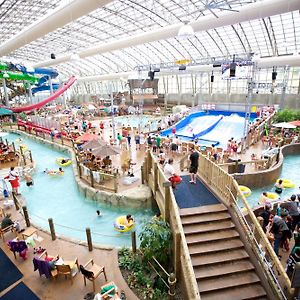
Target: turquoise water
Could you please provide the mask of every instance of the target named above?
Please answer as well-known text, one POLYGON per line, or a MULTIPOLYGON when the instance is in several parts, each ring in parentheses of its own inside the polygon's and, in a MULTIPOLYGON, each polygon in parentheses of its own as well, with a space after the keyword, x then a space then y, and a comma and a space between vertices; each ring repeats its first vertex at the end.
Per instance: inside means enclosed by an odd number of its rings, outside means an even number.
MULTIPOLYGON (((285 199, 289 197, 293 194, 299 194, 300 192, 299 188, 300 184, 300 174, 299 170, 300 166, 300 155, 289 155, 284 157, 283 167, 281 173, 280 178, 283 178, 291 180, 295 185, 295 187, 293 188, 286 188, 281 195, 281 199, 285 199)), ((253 207, 258 205, 258 201, 260 197, 260 196, 264 191, 269 192, 274 192, 275 190, 274 186, 275 182, 274 184, 258 189, 253 189, 249 187, 252 191, 252 192, 251 196, 247 198, 249 204, 253 207)))
MULTIPOLYGON (((58 166, 55 161, 57 157, 67 156, 66 154, 55 150, 43 144, 38 143, 28 138, 22 137, 23 141, 32 152, 33 158, 37 165, 36 171, 33 175, 34 183, 34 187, 27 187, 22 181, 20 191, 25 198, 29 213, 34 223, 49 231, 48 218, 52 218, 55 224, 55 229, 58 234, 82 240, 86 240, 85 230, 86 226, 91 228, 93 242, 101 245, 120 246, 130 246, 131 242, 130 233, 120 233, 114 230, 113 225, 115 219, 120 215, 133 214, 136 221, 136 227, 137 235, 141 230, 142 222, 150 219, 156 213, 150 209, 115 208, 105 204, 98 203, 88 198, 86 198, 79 192, 74 178, 72 166, 64 168, 65 174, 60 177, 51 177, 42 172, 45 168, 58 170, 58 166), (95 214, 98 209, 102 212, 103 216, 99 217, 95 214)), ((14 134, 10 134, 4 138, 11 142, 15 140, 21 136, 14 134)))

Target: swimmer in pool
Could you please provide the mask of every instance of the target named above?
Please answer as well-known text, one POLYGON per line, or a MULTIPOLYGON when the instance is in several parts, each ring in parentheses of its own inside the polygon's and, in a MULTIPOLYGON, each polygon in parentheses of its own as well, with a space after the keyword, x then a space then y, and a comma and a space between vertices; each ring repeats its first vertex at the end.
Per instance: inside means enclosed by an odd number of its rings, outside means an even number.
POLYGON ((96 212, 98 217, 102 217, 102 212, 101 214, 100 210, 97 210, 96 212))

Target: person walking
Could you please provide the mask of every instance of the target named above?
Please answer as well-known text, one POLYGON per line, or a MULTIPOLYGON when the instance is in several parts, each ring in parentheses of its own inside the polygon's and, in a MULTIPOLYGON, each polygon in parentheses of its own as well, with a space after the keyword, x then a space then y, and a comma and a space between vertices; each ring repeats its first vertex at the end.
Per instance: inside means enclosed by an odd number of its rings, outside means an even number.
POLYGON ((194 146, 192 146, 190 150, 191 152, 189 159, 190 161, 190 170, 189 168, 190 176, 191 180, 190 181, 191 184, 196 184, 196 176, 198 168, 199 153, 195 150, 194 146))

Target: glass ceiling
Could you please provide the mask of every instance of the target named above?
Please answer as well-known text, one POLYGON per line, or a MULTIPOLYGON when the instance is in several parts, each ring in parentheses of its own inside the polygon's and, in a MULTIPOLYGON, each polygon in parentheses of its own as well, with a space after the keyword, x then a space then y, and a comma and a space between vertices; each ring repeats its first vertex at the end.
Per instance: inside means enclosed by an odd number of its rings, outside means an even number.
MULTIPOLYGON (((150 43, 97 55, 76 61, 61 64, 55 67, 64 75, 69 75, 73 74, 83 76, 127 71, 132 70, 137 66, 158 63, 171 62, 182 59, 190 59, 195 60, 205 57, 214 57, 253 52, 263 57, 269 56, 293 54, 300 51, 300 19, 299 10, 283 14, 206 31, 197 32, 194 38, 186 40, 175 38, 150 43)), ((105 43, 136 34, 146 32, 176 23, 197 20, 202 16, 212 14, 217 17, 220 12, 226 10, 238 11, 241 6, 254 2, 253 0, 130 0, 116 0, 66 25, 32 42, 13 52, 9 57, 20 62, 37 62, 50 59, 50 53, 54 53, 57 57, 69 52, 77 52, 101 42, 105 43)), ((72 1, 46 0, 0 0, 0 19, 1 27, 0 44, 7 40, 60 4, 72 1)))

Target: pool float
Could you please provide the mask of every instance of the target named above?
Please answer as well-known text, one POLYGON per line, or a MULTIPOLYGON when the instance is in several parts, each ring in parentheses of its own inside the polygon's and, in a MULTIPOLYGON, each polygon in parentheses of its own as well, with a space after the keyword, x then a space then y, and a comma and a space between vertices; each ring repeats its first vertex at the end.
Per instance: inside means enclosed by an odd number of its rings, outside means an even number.
MULTIPOLYGON (((282 181, 283 187, 286 188, 294 188, 295 186, 295 185, 291 180, 285 179, 281 179, 282 181)), ((275 182, 278 183, 280 179, 279 179, 275 182)))
POLYGON ((20 144, 20 150, 22 148, 23 153, 24 152, 28 150, 27 146, 24 144, 20 144))
POLYGON ((23 139, 19 138, 14 141, 17 143, 21 143, 23 141, 21 140, 23 139))
POLYGON ((47 172, 47 176, 48 175, 52 177, 56 177, 64 175, 64 172, 54 170, 50 170, 47 172))
POLYGON ((60 158, 62 157, 56 159, 57 164, 63 167, 65 167, 71 165, 72 163, 71 159, 65 158, 60 158), (67 161, 64 163, 62 163, 62 159, 63 160, 67 161))
MULTIPOLYGON (((279 195, 276 193, 271 192, 267 192, 267 197, 271 203, 272 202, 273 202, 279 199, 279 195)), ((265 205, 265 203, 263 203, 260 201, 258 202, 262 205, 265 205)))
POLYGON ((250 188, 247 187, 242 185, 239 185, 239 189, 245 197, 249 197, 251 195, 251 191, 250 188))
POLYGON ((120 216, 115 220, 114 227, 115 229, 120 232, 127 232, 131 230, 135 227, 135 225, 134 221, 130 221, 128 226, 125 225, 127 222, 126 216, 120 216))

